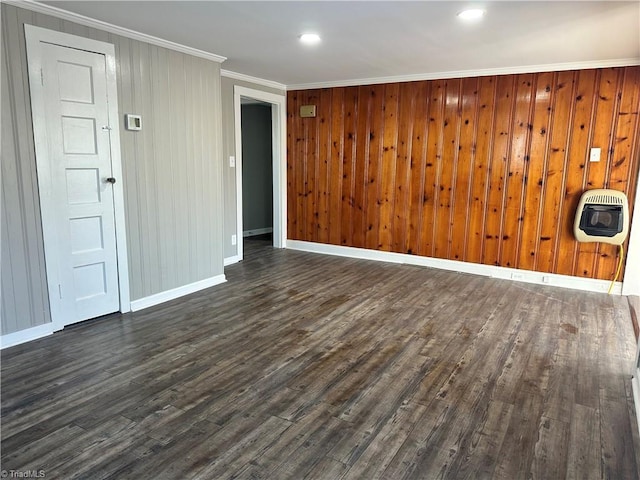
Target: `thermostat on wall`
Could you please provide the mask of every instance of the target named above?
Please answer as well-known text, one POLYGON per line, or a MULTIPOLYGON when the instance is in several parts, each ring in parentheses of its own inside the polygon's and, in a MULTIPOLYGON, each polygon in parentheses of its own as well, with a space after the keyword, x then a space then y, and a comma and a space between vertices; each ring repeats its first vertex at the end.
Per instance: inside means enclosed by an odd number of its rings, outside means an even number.
POLYGON ((126 114, 125 119, 126 119, 125 126, 126 124, 126 129, 129 130, 138 131, 142 129, 141 122, 141 117, 140 115, 130 114, 126 114))

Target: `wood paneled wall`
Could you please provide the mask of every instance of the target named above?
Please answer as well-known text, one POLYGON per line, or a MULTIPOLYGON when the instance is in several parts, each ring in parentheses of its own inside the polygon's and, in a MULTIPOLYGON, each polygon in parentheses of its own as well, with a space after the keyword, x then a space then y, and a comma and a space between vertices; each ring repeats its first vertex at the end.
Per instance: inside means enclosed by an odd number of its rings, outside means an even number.
POLYGON ((572 231, 575 208, 584 189, 612 188, 626 192, 633 200, 637 183, 640 146, 640 66, 586 70, 427 81, 288 92, 288 238, 295 239, 601 279, 612 279, 617 262, 617 247, 604 244, 575 242, 572 231), (317 104, 317 117, 302 119, 299 114, 300 105, 317 104), (601 162, 588 163, 590 147, 602 148, 601 162))

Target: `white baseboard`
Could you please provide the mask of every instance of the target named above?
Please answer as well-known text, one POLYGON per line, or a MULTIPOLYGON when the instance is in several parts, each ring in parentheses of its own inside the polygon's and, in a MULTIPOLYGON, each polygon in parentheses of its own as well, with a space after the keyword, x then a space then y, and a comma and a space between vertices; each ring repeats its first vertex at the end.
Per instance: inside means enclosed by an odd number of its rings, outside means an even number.
MULTIPOLYGON (((137 311, 207 288, 226 282, 224 274, 170 290, 132 301, 131 302, 131 311, 137 311)), ((60 329, 52 323, 45 324, 0 336, 0 349, 4 349, 41 338, 49 335, 60 329)))
POLYGON ((272 227, 266 227, 268 228, 264 228, 249 230, 243 231, 243 237, 247 237, 260 235, 274 232, 272 227))
MULTIPOLYGON (((429 267, 452 271, 474 274, 529 283, 596 292, 607 292, 610 285, 609 281, 546 273, 466 262, 381 251, 294 240, 287 240, 286 248, 303 251, 353 258, 429 267)), ((616 282, 612 291, 615 294, 621 294, 622 282, 616 282)))
POLYGON ((0 349, 4 349, 50 335, 56 330, 52 322, 38 326, 29 328, 12 333, 0 336, 0 349))
POLYGON ((224 261, 224 266, 228 266, 239 262, 240 261, 240 257, 237 255, 233 255, 235 256, 225 258, 224 261))
POLYGON ((159 293, 136 300, 131 301, 131 311, 135 312, 140 310, 166 302, 225 282, 226 282, 225 274, 221 274, 213 277, 159 293))

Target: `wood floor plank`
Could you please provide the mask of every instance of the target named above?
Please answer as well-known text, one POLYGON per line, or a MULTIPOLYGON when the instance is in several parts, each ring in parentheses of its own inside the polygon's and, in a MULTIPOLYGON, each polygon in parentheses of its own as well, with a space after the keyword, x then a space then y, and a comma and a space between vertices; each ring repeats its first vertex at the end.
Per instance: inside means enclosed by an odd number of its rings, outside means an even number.
POLYGON ((483 411, 481 416, 474 421, 470 432, 469 439, 453 463, 451 470, 455 478, 472 480, 477 479, 491 479, 495 468, 495 461, 504 441, 513 411, 514 406, 493 400, 489 404, 487 409, 483 411))
POLYGON ((570 435, 569 424, 552 418, 542 416, 538 430, 538 440, 534 448, 534 455, 531 469, 530 478, 541 479, 552 478, 563 475, 567 470, 568 453, 568 443, 570 435))
POLYGON ((323 461, 327 454, 334 444, 352 433, 348 424, 334 417, 328 417, 328 418, 320 420, 315 424, 308 426, 310 433, 303 442, 296 446, 284 456, 283 460, 277 468, 271 471, 268 478, 285 478, 290 479, 304 478, 317 468, 318 464, 323 461))
POLYGON ((578 329, 579 341, 578 350, 577 363, 575 399, 576 404, 589 407, 595 410, 599 409, 598 363, 593 361, 593 359, 599 359, 599 354, 600 344, 598 335, 597 326, 593 320, 593 314, 586 301, 581 300, 578 306, 580 319, 578 329))
POLYGON ((590 407, 576 404, 572 412, 572 416, 570 424, 570 433, 567 445, 568 453, 566 476, 567 480, 571 480, 595 478, 603 478, 600 459, 601 450, 600 443, 600 419, 599 410, 590 407))
MULTIPOLYGON (((133 461, 114 466, 108 463, 117 455, 110 455, 103 457, 103 463, 85 472, 86 478, 91 478, 95 475, 101 475, 104 469, 109 470, 109 478, 160 478, 164 479, 177 478, 190 478, 199 470, 208 464, 211 459, 215 458, 214 448, 209 446, 209 441, 217 437, 220 428, 205 420, 193 424, 181 434, 175 435, 169 443, 154 450, 154 455, 147 456, 145 461, 133 461), (149 460, 155 457, 155 461, 149 460)), ((219 444, 216 444, 215 452, 219 451, 219 444)))
POLYGON ((291 422, 272 416, 265 419, 260 426, 262 428, 252 430, 245 435, 238 441, 229 441, 227 445, 223 445, 223 451, 218 455, 210 459, 206 466, 196 473, 193 478, 199 480, 206 480, 214 478, 219 478, 228 471, 242 466, 248 463, 253 457, 259 457, 291 426, 291 422))
POLYGON ((599 479, 633 480, 640 478, 637 455, 639 439, 630 383, 636 346, 628 301, 624 297, 558 289, 427 268, 334 257, 272 248, 267 238, 246 239, 244 261, 226 269, 227 283, 143 311, 82 322, 49 337, 1 351, 1 460, 3 469, 45 469, 47 478, 314 479, 327 480, 386 479, 599 479))
POLYGON ((43 469, 54 478, 65 477, 65 472, 74 471, 78 477, 83 476, 83 472, 88 471, 101 464, 107 458, 123 455, 134 451, 137 444, 147 440, 145 433, 139 428, 137 424, 123 417, 113 417, 93 430, 86 431, 77 437, 78 444, 72 448, 68 445, 64 446, 67 456, 55 455, 49 464, 43 464, 43 469))
POLYGON ((361 455, 353 464, 344 476, 344 480, 354 480, 364 478, 373 480, 380 478, 406 440, 419 418, 423 416, 427 407, 416 403, 407 402, 402 404, 393 414, 383 426, 361 455))
POLYGON ((237 470, 229 469, 226 476, 230 478, 273 478, 272 472, 282 466, 290 453, 296 450, 299 446, 307 443, 311 437, 312 438, 317 427, 328 419, 333 422, 335 407, 319 402, 310 407, 304 416, 299 418, 294 422, 260 455, 255 455, 244 465, 237 470))
MULTIPOLYGON (((3 452, 2 458, 4 466, 9 465, 16 470, 24 469, 33 470, 40 470, 47 461, 47 455, 52 455, 51 449, 51 445, 69 445, 70 441, 80 443, 76 439, 85 432, 78 426, 72 424, 68 424, 63 427, 20 447, 3 452)), ((57 458, 61 456, 59 451, 54 456, 57 458)))
MULTIPOLYGON (((493 478, 501 480, 511 480, 528 478, 534 455, 539 432, 539 421, 542 410, 542 397, 528 391, 515 405, 503 443, 496 459, 493 478)), ((561 479, 563 473, 557 473, 561 479)))

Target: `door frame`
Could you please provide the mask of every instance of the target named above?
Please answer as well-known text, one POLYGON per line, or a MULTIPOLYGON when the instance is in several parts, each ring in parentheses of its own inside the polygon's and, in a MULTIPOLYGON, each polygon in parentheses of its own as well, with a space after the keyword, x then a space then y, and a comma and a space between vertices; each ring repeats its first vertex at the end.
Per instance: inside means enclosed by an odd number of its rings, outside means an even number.
MULTIPOLYGON (((120 142, 120 126, 118 106, 115 48, 112 44, 25 24, 25 35, 31 99, 31 108, 41 216, 43 228, 43 245, 51 244, 55 245, 58 239, 52 238, 46 232, 51 230, 43 227, 54 217, 50 213, 55 207, 49 199, 51 194, 50 182, 48 142, 44 101, 44 90, 41 82, 42 54, 40 43, 46 43, 105 55, 106 76, 110 127, 110 150, 113 176, 119 180, 113 186, 114 213, 116 238, 116 251, 120 305, 120 312, 130 312, 130 300, 124 195, 120 142)), ((50 299, 58 292, 58 270, 52 259, 47 257, 45 248, 45 264, 48 292, 50 299)), ((53 331, 61 330, 67 324, 64 320, 65 312, 59 311, 56 305, 49 300, 53 331)))
POLYGON ((286 96, 266 92, 245 87, 234 85, 234 117, 236 172, 236 198, 237 220, 236 228, 237 250, 237 258, 239 262, 243 257, 242 160, 241 97, 248 98, 271 104, 272 120, 272 157, 273 193, 273 244, 275 248, 285 248, 287 235, 286 228, 287 210, 286 187, 286 96))

